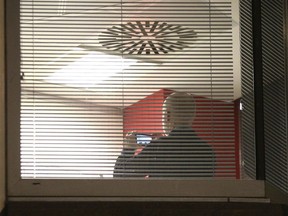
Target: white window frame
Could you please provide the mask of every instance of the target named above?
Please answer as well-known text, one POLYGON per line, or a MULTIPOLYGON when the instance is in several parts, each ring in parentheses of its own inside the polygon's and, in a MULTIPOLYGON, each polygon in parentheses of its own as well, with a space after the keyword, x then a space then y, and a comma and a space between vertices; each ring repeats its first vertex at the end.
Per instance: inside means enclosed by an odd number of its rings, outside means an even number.
POLYGON ((20 76, 20 64, 19 13, 19 0, 6 0, 6 7, 7 15, 6 20, 6 42, 7 46, 6 53, 7 77, 6 81, 7 89, 6 105, 7 109, 7 135, 8 157, 8 196, 10 200, 21 198, 29 199, 39 197, 75 197, 86 197, 101 199, 128 199, 133 200, 150 198, 155 199, 174 199, 183 200, 198 197, 206 198, 219 197, 225 198, 230 197, 265 197, 264 181, 248 180, 177 180, 165 180, 125 179, 85 180, 73 179, 69 180, 25 179, 21 179, 20 174, 20 76))

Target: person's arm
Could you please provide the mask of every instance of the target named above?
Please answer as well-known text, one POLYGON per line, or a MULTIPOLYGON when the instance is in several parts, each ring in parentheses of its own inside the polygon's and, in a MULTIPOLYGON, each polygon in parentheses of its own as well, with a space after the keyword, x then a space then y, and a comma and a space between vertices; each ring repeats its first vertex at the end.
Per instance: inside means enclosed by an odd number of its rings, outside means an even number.
POLYGON ((123 148, 123 149, 120 155, 117 159, 114 168, 114 177, 126 177, 124 176, 125 170, 129 167, 126 167, 126 163, 133 158, 135 151, 135 149, 127 148, 123 148))
POLYGON ((137 151, 137 149, 141 149, 143 147, 142 146, 137 144, 136 138, 136 134, 135 132, 131 132, 126 135, 123 147, 123 149, 120 155, 117 159, 114 168, 114 177, 128 177, 129 175, 129 173, 133 173, 133 169, 131 166, 131 161, 133 161, 135 154, 137 151))

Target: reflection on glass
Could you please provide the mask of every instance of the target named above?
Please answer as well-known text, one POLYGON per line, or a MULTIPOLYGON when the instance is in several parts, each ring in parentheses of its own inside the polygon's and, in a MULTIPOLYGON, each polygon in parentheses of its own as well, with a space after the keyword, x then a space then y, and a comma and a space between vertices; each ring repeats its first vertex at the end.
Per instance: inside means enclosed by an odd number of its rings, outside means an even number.
MULTIPOLYGON (((125 0, 117 3, 110 1, 90 1, 86 4, 78 3, 74 1, 63 6, 58 10, 48 10, 59 6, 48 3, 44 5, 39 1, 27 1, 21 0, 21 73, 23 77, 21 83, 21 178, 112 178, 115 164, 125 145, 125 135, 132 131, 143 136, 138 138, 138 144, 146 143, 167 136, 167 128, 163 128, 163 104, 166 98, 175 92, 185 92, 194 96, 196 107, 193 128, 198 137, 212 148, 215 159, 214 178, 240 178, 239 162, 239 109, 235 109, 241 96, 239 48, 238 1, 213 1, 209 2, 192 0, 177 2, 165 0, 149 2, 145 1, 130 2, 125 0)), ((172 166, 170 161, 163 169, 172 166)), ((184 119, 189 115, 189 111, 185 112, 184 119)), ((166 118, 171 118, 171 112, 166 118)))

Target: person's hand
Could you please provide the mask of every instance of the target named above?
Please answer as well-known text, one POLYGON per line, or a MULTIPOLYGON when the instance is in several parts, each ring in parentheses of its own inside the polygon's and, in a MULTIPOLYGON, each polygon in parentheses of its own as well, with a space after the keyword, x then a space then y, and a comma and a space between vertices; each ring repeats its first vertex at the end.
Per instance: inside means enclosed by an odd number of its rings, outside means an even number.
POLYGON ((138 144, 137 145, 137 141, 136 134, 138 134, 134 131, 130 132, 129 132, 126 134, 123 146, 125 148, 133 149, 135 150, 141 148, 142 148, 142 146, 138 144))

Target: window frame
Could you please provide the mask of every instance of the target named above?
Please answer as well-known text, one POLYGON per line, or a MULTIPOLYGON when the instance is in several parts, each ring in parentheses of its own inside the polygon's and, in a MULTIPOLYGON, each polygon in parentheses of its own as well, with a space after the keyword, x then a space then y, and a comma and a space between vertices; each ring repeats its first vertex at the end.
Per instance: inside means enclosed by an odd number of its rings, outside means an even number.
POLYGON ((8 166, 8 195, 9 199, 16 199, 22 197, 27 198, 40 197, 97 197, 101 199, 115 199, 115 198, 136 200, 134 198, 144 198, 151 197, 157 199, 166 199, 170 198, 177 199, 200 197, 208 198, 211 197, 265 197, 264 181, 246 180, 209 180, 205 179, 201 180, 166 180, 154 179, 150 180, 140 179, 111 179, 99 180, 95 179, 91 180, 69 179, 58 180, 48 179, 21 179, 20 174, 20 77, 20 27, 19 22, 20 8, 19 4, 21 0, 6 0, 6 75, 6 108, 7 112, 6 117, 6 122, 7 136, 6 140, 8 148, 7 156, 8 166))

